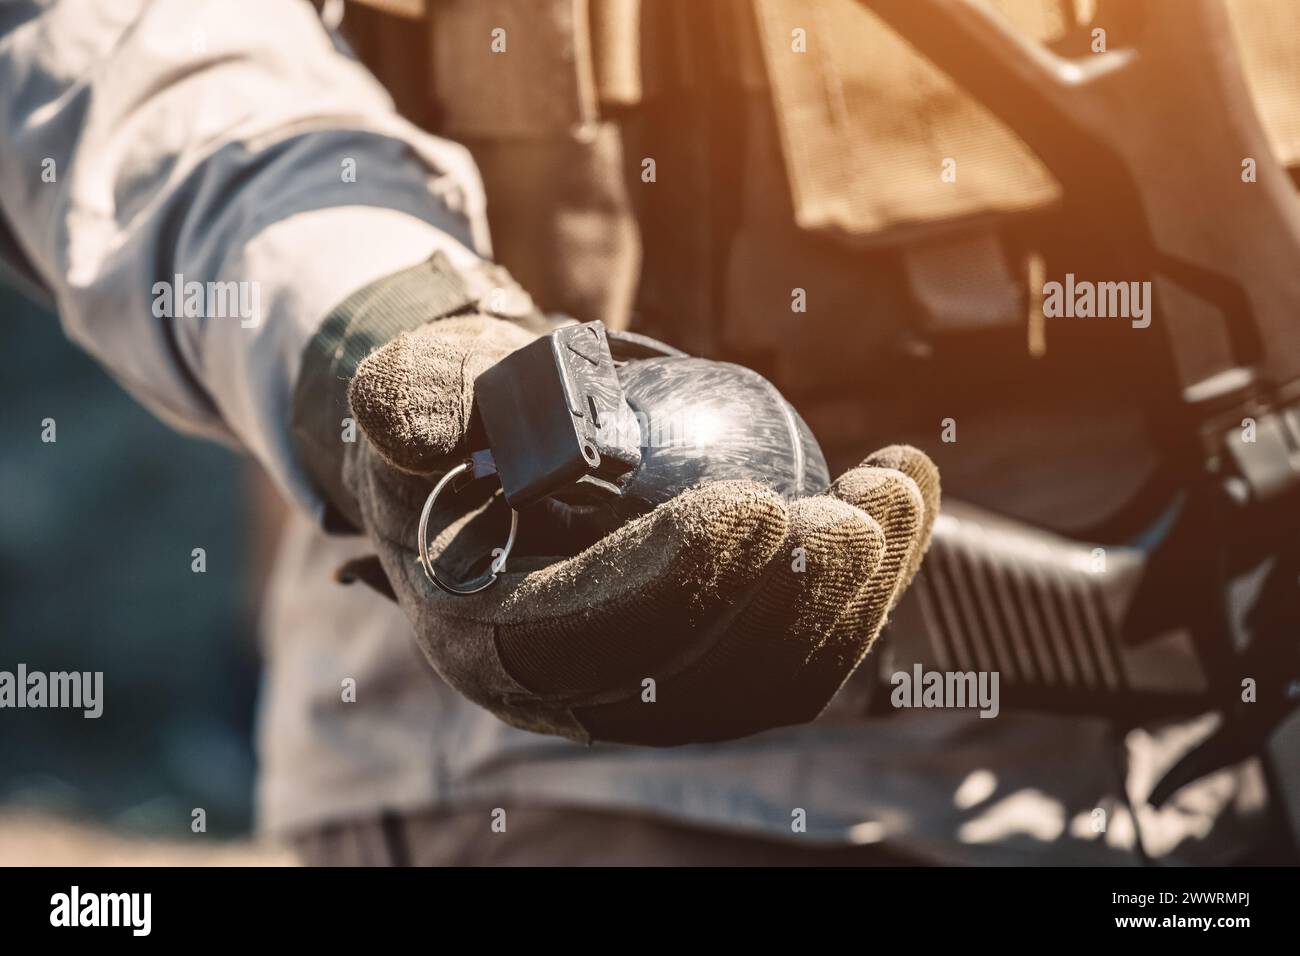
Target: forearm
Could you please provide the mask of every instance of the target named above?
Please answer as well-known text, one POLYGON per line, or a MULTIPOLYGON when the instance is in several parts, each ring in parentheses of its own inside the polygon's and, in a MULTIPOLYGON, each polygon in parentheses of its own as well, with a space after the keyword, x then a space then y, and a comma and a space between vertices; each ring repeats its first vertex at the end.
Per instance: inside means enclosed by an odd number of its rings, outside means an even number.
POLYGON ((254 453, 295 500, 315 512, 321 506, 292 454, 288 433, 290 399, 303 348, 327 313, 353 291, 442 249, 453 262, 469 265, 487 250, 481 187, 467 152, 426 135, 398 118, 386 94, 358 64, 336 50, 308 3, 297 0, 225 0, 221 3, 64 0, 47 5, 0 4, 0 204, 17 245, 52 296, 68 334, 100 359, 133 394, 170 422, 191 431, 234 439, 254 453))

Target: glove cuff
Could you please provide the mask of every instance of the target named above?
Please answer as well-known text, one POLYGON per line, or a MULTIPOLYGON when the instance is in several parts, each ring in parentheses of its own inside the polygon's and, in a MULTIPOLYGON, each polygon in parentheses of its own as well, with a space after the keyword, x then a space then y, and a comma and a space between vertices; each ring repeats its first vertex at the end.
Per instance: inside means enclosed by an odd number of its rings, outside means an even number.
POLYGON ((348 405, 348 386, 358 364, 373 351, 401 334, 433 321, 457 315, 484 312, 525 321, 543 321, 534 306, 501 268, 486 263, 479 273, 469 276, 455 269, 440 251, 424 262, 378 280, 349 296, 328 315, 305 349, 292 403, 292 435, 297 457, 326 503, 323 528, 330 533, 358 533, 361 526, 357 504, 343 483, 343 461, 349 442, 361 441, 348 405), (510 300, 505 306, 493 300, 491 310, 483 307, 495 291, 504 291, 510 300))

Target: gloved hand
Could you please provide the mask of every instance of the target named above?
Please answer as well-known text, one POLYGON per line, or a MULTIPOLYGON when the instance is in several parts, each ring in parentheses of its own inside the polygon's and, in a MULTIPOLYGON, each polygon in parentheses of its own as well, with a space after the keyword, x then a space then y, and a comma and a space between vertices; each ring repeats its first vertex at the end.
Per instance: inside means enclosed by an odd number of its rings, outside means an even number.
MULTIPOLYGON (((660 745, 729 739, 815 718, 871 647, 889 611, 919 566, 939 502, 938 472, 924 454, 907 446, 884 449, 838 479, 828 494, 787 503, 760 483, 722 481, 692 489, 585 549, 544 507, 526 510, 510 565, 491 588, 472 596, 450 596, 430 584, 417 561, 416 519, 434 480, 468 453, 474 377, 533 336, 513 324, 479 314, 449 318, 403 334, 360 362, 350 387, 350 404, 365 438, 348 457, 344 476, 389 582, 432 666, 452 687, 514 726, 577 739, 660 745)), ((432 552, 449 578, 462 581, 480 573, 492 550, 504 541, 509 511, 485 480, 442 500, 431 524, 432 552)))

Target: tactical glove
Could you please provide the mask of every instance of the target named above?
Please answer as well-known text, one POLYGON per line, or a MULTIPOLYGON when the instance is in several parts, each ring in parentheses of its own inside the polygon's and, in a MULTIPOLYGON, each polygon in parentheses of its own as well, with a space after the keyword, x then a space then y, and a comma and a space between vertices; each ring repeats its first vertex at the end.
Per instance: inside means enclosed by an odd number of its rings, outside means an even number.
MULTIPOLYGON (((525 510, 509 566, 492 587, 472 596, 450 596, 431 585, 420 566, 415 545, 418 516, 434 480, 481 444, 473 413, 473 381, 479 373, 531 339, 534 333, 473 308, 399 334, 357 364, 348 393, 363 439, 347 447, 342 474, 350 508, 376 548, 379 563, 429 662, 449 685, 514 726, 580 740, 666 745, 730 739, 815 718, 866 654, 923 556, 940 496, 937 471, 923 452, 901 446, 884 449, 838 479, 827 494, 789 502, 755 481, 721 481, 694 488, 592 544, 545 504, 525 510)), ((430 524, 431 548, 441 571, 457 581, 476 576, 504 538, 510 511, 485 480, 458 495, 442 498, 430 524)), ((360 564, 351 573, 374 579, 360 564)))

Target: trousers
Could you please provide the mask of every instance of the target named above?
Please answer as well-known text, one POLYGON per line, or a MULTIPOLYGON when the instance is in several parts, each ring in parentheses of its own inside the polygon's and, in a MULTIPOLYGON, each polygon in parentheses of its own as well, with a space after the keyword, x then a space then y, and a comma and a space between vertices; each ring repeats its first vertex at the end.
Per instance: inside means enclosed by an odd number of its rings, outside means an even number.
POLYGON ((788 841, 686 826, 653 817, 568 807, 484 807, 404 815, 392 814, 327 826, 294 837, 294 848, 305 865, 314 866, 870 866, 908 865, 917 862, 882 846, 801 843, 797 833, 788 841))

